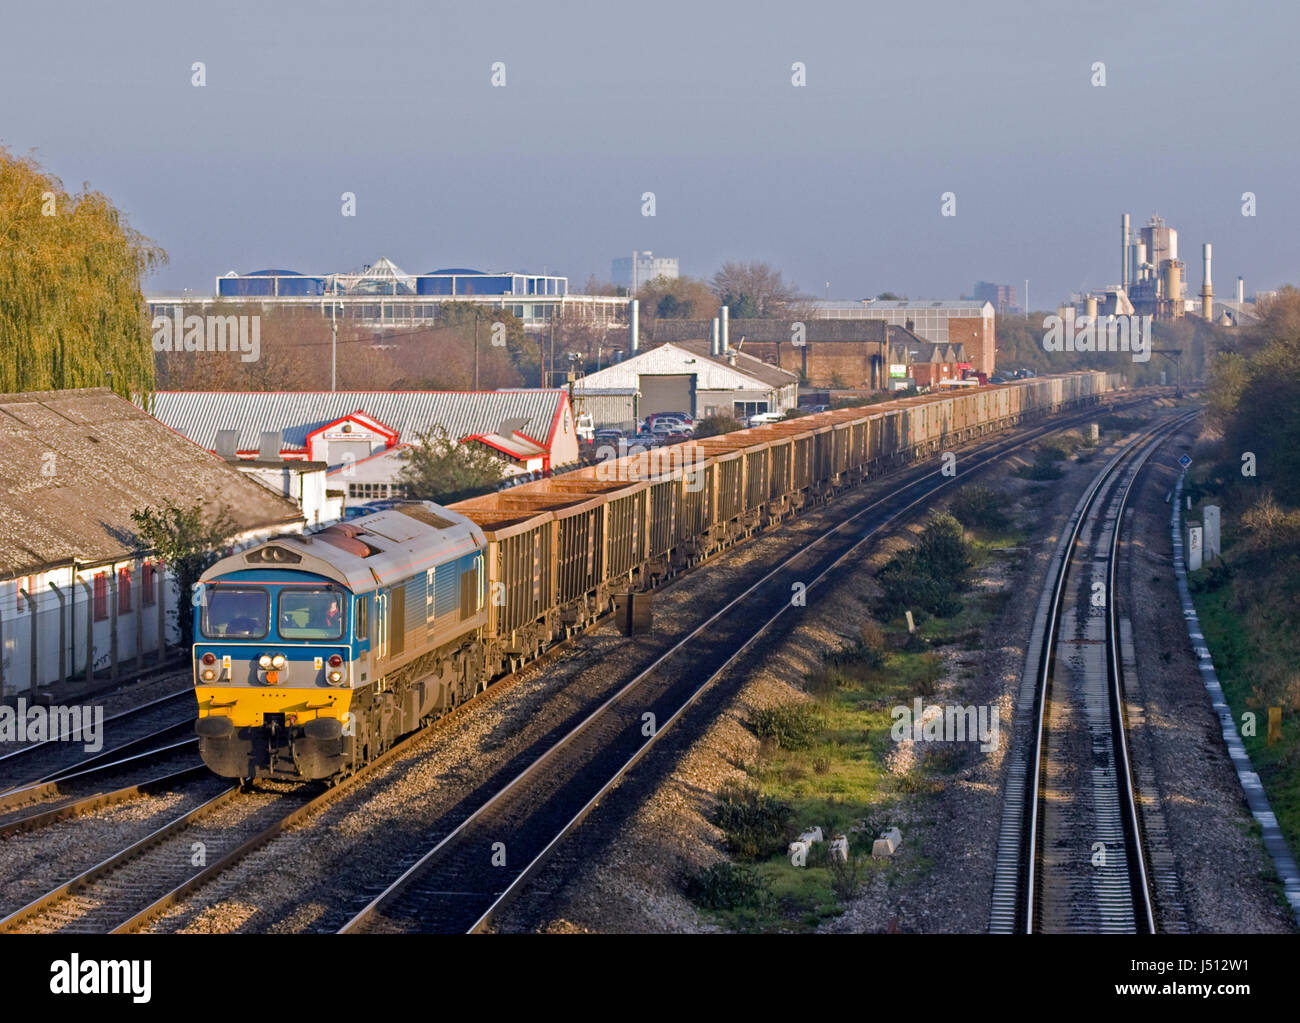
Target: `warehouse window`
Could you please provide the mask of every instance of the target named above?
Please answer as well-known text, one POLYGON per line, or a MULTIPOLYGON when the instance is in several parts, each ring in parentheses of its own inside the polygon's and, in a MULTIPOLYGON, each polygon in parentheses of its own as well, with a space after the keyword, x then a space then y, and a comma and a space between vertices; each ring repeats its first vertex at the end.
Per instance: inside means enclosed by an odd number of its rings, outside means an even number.
POLYGON ((130 613, 132 609, 132 573, 130 567, 123 567, 118 570, 117 603, 119 615, 130 613))
POLYGON ((108 605, 107 594, 108 584, 107 573, 99 572, 93 577, 93 617, 95 621, 100 621, 108 618, 108 605))

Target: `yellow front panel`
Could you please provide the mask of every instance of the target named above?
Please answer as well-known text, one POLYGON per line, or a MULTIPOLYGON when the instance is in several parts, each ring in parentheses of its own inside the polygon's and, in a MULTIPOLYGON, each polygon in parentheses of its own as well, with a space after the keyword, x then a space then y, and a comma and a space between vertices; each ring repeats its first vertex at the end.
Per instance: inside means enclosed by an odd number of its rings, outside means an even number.
POLYGON ((343 718, 350 706, 352 690, 343 686, 339 689, 305 688, 202 686, 195 687, 200 717, 223 716, 231 718, 235 727, 262 726, 265 713, 283 713, 296 716, 296 723, 300 724, 318 717, 329 718, 343 718))

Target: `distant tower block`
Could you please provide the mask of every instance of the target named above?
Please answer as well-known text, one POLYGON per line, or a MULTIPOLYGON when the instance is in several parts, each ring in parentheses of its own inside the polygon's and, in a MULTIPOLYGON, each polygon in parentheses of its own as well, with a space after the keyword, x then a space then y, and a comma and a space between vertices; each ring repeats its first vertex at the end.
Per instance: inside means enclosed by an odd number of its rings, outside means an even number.
POLYGON ((1187 526, 1186 545, 1188 571, 1195 571, 1201 568, 1203 563, 1203 529, 1201 523, 1188 520, 1187 526))
POLYGON ((1205 561, 1210 562, 1221 556, 1221 510, 1219 506, 1213 505, 1206 505, 1203 509, 1204 549, 1205 561))

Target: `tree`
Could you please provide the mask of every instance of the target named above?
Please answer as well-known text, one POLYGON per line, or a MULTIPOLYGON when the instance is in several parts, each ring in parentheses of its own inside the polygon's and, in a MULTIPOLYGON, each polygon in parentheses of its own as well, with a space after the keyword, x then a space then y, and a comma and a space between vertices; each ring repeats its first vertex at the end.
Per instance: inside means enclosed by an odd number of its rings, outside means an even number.
POLYGON ((717 315, 718 300, 708 283, 700 279, 688 277, 667 278, 662 276, 643 284, 637 294, 640 304, 640 313, 643 329, 650 330, 657 319, 684 319, 695 320, 710 319, 717 315))
POLYGON ((58 179, 43 171, 33 158, 18 159, 0 146, 0 392, 108 386, 121 395, 151 392, 154 386, 153 353, 141 285, 142 277, 166 260, 165 253, 150 240, 132 229, 106 196, 84 186, 81 194, 70 195, 58 179))
POLYGON ((411 497, 445 504, 474 495, 490 488, 501 480, 504 474, 502 461, 480 446, 460 443, 449 436, 444 428, 438 426, 418 435, 417 442, 410 448, 408 461, 399 474, 399 479, 411 497))
POLYGON ((885 291, 877 295, 877 300, 882 301, 899 301, 904 300, 903 297, 891 291, 885 291))
POLYGON ((188 509, 167 499, 160 508, 149 507, 131 512, 141 545, 153 550, 171 569, 179 589, 178 625, 182 643, 188 643, 193 630, 193 589, 203 572, 219 559, 221 550, 239 529, 224 508, 209 517, 198 500, 188 509))
POLYGON ((765 262, 742 262, 730 261, 723 264, 711 280, 712 289, 721 301, 733 309, 742 307, 756 317, 779 317, 785 314, 786 308, 803 297, 796 286, 786 283, 780 271, 765 262))

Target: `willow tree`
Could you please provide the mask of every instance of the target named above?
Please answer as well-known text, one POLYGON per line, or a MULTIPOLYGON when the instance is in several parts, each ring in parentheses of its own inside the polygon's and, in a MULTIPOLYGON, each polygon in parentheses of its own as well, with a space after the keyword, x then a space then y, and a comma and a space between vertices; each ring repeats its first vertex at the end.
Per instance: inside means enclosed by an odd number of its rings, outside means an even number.
POLYGON ((165 253, 150 240, 129 227, 107 197, 84 186, 82 193, 71 195, 57 178, 43 171, 34 159, 16 157, 0 146, 0 392, 108 386, 124 396, 153 390, 154 364, 149 325, 141 287, 143 276, 166 260, 165 253))

